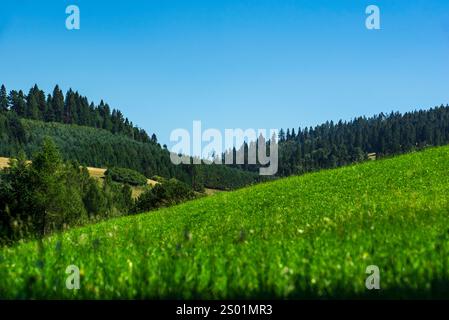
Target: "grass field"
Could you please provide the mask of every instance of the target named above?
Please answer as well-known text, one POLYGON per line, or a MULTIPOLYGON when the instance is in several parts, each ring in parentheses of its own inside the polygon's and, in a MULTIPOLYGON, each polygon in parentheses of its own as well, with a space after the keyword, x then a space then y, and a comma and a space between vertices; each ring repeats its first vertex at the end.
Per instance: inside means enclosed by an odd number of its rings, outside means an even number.
POLYGON ((398 157, 266 183, 232 192, 222 193, 151 213, 117 219, 77 229, 39 241, 18 244, 14 247, 0 249, 0 298, 304 298, 428 298, 432 297, 449 298, 449 147, 441 147, 398 157), (81 289, 66 290, 66 267, 73 264, 81 269, 81 289), (380 290, 365 289, 366 267, 376 264, 380 270, 380 290))

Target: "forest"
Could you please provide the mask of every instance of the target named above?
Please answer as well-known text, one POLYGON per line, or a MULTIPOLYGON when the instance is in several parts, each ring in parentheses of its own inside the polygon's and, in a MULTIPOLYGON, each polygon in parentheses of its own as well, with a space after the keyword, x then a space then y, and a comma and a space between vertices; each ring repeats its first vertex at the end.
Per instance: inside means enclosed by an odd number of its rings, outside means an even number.
MULTIPOLYGON (((401 154, 431 146, 441 146, 449 143, 449 105, 441 106, 425 110, 418 110, 405 113, 393 112, 389 114, 381 114, 370 117, 359 117, 349 121, 340 121, 336 123, 329 121, 314 127, 280 129, 278 138, 279 150, 279 165, 278 176, 286 176, 302 174, 308 172, 338 167, 363 161, 368 159, 368 154, 374 154, 377 159, 401 154)), ((256 165, 235 165, 234 167, 255 172, 259 169, 256 165)))
POLYGON ((55 122, 67 124, 74 124, 107 130, 109 132, 122 134, 136 141, 157 143, 157 138, 155 134, 149 136, 145 130, 139 128, 126 118, 120 110, 114 109, 111 110, 110 106, 102 100, 97 106, 82 95, 69 89, 65 96, 57 84, 55 87, 52 95, 47 94, 36 85, 29 90, 27 95, 21 90, 11 90, 8 95, 5 85, 2 85, 0 89, 0 110, 5 111, 10 110, 15 112, 18 117, 49 122, 55 122))
POLYGON ((145 131, 133 126, 119 110, 110 110, 109 106, 101 102, 99 106, 95 106, 84 97, 70 90, 64 96, 56 85, 53 95, 49 95, 45 101, 42 97, 46 95, 36 85, 30 90, 28 95, 13 90, 8 95, 6 89, 3 85, 0 92, 0 156, 16 157, 22 150, 29 159, 39 149, 46 137, 50 137, 56 143, 64 160, 79 162, 81 165, 106 168, 115 167, 129 168, 137 171, 149 178, 156 175, 166 178, 175 178, 190 185, 197 191, 202 191, 205 187, 222 190, 231 190, 259 182, 261 179, 258 174, 220 165, 173 165, 170 159, 170 153, 166 146, 161 146, 157 141, 156 135, 149 136, 145 131))
MULTIPOLYGON (((150 135, 144 130, 137 127, 117 109, 111 109, 108 104, 102 101, 96 106, 85 97, 70 89, 64 95, 57 84, 52 93, 47 95, 35 85, 26 95, 21 91, 12 90, 8 93, 3 84, 0 90, 0 156, 16 156, 20 150, 24 150, 28 158, 39 148, 45 136, 53 137, 65 160, 75 160, 84 165, 103 167, 113 166, 133 169, 150 178, 155 175, 167 178, 176 178, 199 190, 205 187, 226 190, 230 190, 266 180, 258 176, 259 166, 246 164, 229 166, 217 165, 173 165, 170 160, 170 154, 166 146, 160 146, 155 134, 150 135)), ((371 152, 377 158, 400 154, 430 146, 437 146, 449 143, 449 105, 441 106, 425 110, 416 110, 402 114, 398 112, 383 113, 370 117, 360 117, 347 121, 329 121, 314 127, 280 129, 277 139, 279 146, 279 165, 278 176, 287 176, 346 165, 366 160, 371 152)), ((248 149, 248 144, 244 143, 240 148, 248 149)), ((269 139, 267 143, 274 143, 274 139, 269 139)), ((236 148, 227 152, 237 152, 236 148)))

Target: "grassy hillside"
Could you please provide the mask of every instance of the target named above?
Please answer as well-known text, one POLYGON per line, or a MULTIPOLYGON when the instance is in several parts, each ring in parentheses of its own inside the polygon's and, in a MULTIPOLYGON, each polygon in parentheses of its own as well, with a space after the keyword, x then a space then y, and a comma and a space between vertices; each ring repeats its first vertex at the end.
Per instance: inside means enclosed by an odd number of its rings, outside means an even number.
POLYGON ((56 235, 39 242, 22 243, 12 248, 0 249, 0 298, 209 298, 266 297, 274 298, 341 297, 449 297, 449 147, 441 147, 394 158, 279 180, 227 193, 222 193, 151 213, 117 219, 56 235), (65 268, 73 263, 81 269, 81 289, 73 292, 65 288, 65 268), (365 288, 366 268, 376 264, 380 270, 380 291, 369 291, 365 288))

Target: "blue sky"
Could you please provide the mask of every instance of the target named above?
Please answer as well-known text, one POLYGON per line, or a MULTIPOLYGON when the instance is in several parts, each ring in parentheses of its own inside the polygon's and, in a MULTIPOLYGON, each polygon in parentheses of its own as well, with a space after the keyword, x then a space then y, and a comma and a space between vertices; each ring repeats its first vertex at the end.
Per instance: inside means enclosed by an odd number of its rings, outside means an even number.
POLYGON ((405 111, 449 103, 449 0, 403 1, 312 0, 308 1, 279 0, 99 1, 92 0, 52 1, 1 0, 0 5, 0 81, 10 89, 28 89, 35 83, 49 93, 57 82, 65 90, 71 87, 98 103, 102 98, 113 107, 119 108, 136 124, 158 135, 160 142, 168 143, 170 132, 176 128, 191 129, 193 120, 201 120, 204 128, 281 128, 313 125, 329 120, 350 119, 356 116, 396 110, 405 111), (81 11, 81 30, 69 31, 65 28, 65 8, 70 4, 77 4, 81 11), (365 8, 372 3, 381 9, 381 30, 375 31, 365 29, 365 8))

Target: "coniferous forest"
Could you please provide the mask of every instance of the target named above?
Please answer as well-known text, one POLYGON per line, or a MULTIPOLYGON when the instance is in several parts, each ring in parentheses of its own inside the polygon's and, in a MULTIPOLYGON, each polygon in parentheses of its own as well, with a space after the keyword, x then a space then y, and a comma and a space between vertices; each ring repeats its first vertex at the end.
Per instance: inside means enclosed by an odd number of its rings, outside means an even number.
POLYGON ((23 150, 29 159, 41 146, 45 137, 50 137, 56 144, 65 160, 76 161, 85 166, 102 167, 120 167, 133 169, 150 178, 156 175, 168 178, 175 178, 190 185, 196 190, 201 190, 205 187, 223 190, 230 190, 257 182, 261 179, 257 174, 223 166, 211 165, 194 166, 190 165, 173 165, 170 160, 170 154, 166 147, 159 144, 155 134, 149 135, 146 131, 135 126, 119 110, 113 109, 103 102, 96 106, 78 93, 70 90, 64 95, 57 85, 53 91, 53 95, 48 95, 45 99, 45 93, 35 85, 27 95, 13 90, 8 94, 3 84, 0 91, 0 156, 15 157, 23 150))
MULTIPOLYGON (((449 143, 449 105, 404 113, 393 112, 387 115, 382 113, 371 117, 359 117, 350 121, 339 121, 335 124, 332 120, 314 127, 280 129, 278 138, 279 150, 279 167, 278 176, 290 176, 318 170, 338 167, 366 160, 369 158, 374 159, 396 155, 427 147, 444 145, 449 143)), ((235 167, 254 171, 258 170, 257 166, 239 165, 235 167)))
POLYGON ((102 101, 96 106, 85 97, 70 89, 64 94, 57 84, 52 93, 47 95, 36 85, 25 94, 22 90, 17 91, 13 90, 8 93, 4 85, 2 85, 0 91, 0 107, 2 111, 10 110, 15 112, 18 117, 23 118, 48 122, 55 122, 67 124, 74 124, 102 129, 129 137, 136 141, 157 143, 157 138, 155 134, 150 137, 145 130, 139 128, 126 118, 120 110, 114 109, 111 110, 110 106, 102 101))
MULTIPOLYGON (((159 145, 157 137, 154 133, 150 135, 144 130, 136 126, 117 109, 111 109, 109 105, 101 101, 99 105, 89 102, 88 98, 70 89, 64 94, 56 84, 52 94, 47 95, 36 85, 25 94, 21 90, 8 92, 3 84, 0 91, 0 156, 16 156, 21 149, 30 157, 40 146, 44 137, 49 136, 54 139, 65 159, 75 160, 84 165, 103 167, 117 166, 136 170, 149 177, 157 175, 169 178, 173 177, 192 185, 198 189, 206 187, 228 190, 261 181, 255 174, 260 168, 256 165, 232 165, 237 171, 224 166, 204 165, 199 168, 186 165, 176 166, 171 164, 167 147, 159 145)), ((278 138, 279 150, 279 165, 278 176, 286 176, 346 165, 368 159, 368 154, 375 154, 376 158, 399 154, 426 147, 443 145, 449 143, 449 105, 429 109, 413 111, 402 114, 395 112, 367 117, 359 117, 349 121, 330 121, 314 127, 280 129, 278 138)), ((246 143, 242 148, 249 148, 246 143)))

